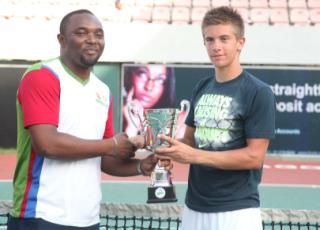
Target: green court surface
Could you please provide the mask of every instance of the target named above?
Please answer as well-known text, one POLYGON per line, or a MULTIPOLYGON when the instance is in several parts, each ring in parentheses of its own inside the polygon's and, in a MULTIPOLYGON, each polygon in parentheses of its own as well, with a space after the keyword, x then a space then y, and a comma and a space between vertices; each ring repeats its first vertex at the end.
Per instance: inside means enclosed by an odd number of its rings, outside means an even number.
MULTIPOLYGON (((319 200, 320 194, 320 187, 318 186, 309 187, 295 186, 290 185, 290 186, 261 185, 260 188, 261 208, 278 208, 302 210, 320 210, 320 204, 319 200)), ((139 203, 146 203, 147 197, 147 191, 148 183, 143 182, 102 182, 103 202, 112 203, 128 203, 132 204, 139 203)), ((12 181, 4 181, 0 183, 0 200, 12 200, 12 181)), ((177 204, 183 204, 185 195, 186 187, 186 183, 176 183, 176 192, 178 200, 177 204)))

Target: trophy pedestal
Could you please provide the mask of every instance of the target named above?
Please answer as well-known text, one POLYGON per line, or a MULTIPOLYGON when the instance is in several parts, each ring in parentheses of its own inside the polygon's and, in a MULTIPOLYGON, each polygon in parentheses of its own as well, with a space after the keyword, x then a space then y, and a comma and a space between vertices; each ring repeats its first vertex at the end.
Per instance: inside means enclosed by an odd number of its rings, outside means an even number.
POLYGON ((175 192, 175 188, 172 184, 172 186, 165 186, 161 187, 161 186, 156 187, 150 186, 148 188, 148 198, 147 203, 153 203, 172 202, 176 202, 177 200, 175 192))

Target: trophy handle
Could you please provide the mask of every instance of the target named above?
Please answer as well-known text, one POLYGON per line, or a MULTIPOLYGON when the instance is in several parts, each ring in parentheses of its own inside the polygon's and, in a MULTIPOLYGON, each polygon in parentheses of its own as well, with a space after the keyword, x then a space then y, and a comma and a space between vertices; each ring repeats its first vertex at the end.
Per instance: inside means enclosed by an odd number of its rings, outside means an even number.
POLYGON ((144 134, 146 130, 145 131, 146 124, 146 120, 143 114, 143 109, 141 106, 137 106, 137 105, 131 102, 132 103, 129 103, 127 107, 127 111, 129 118, 130 121, 138 131, 140 134, 144 134), (136 124, 134 117, 138 118, 140 125, 136 124))
POLYGON ((187 100, 182 100, 180 103, 180 109, 178 113, 178 120, 176 126, 174 137, 177 138, 181 138, 183 136, 184 130, 184 124, 187 117, 189 113, 190 109, 190 102, 187 100), (182 119, 180 118, 181 116, 182 118, 182 119))
POLYGON ((187 100, 182 100, 180 103, 180 109, 179 114, 185 112, 185 115, 182 123, 184 123, 189 113, 190 109, 190 102, 187 100))

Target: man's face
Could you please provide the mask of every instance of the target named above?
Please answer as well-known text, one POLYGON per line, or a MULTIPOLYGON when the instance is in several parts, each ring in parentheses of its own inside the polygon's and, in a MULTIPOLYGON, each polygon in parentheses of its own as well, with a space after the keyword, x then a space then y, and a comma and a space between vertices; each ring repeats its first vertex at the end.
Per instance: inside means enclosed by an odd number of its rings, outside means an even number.
POLYGON ((229 24, 222 24, 218 25, 212 25, 204 28, 203 33, 204 43, 206 47, 208 55, 211 61, 215 66, 217 68, 223 68, 232 66, 232 64, 237 63, 240 52, 244 44, 244 37, 237 38, 236 34, 236 30, 233 25, 229 24))
POLYGON ((104 33, 101 24, 97 18, 90 14, 84 13, 72 16, 67 24, 65 29, 65 33, 60 36, 59 40, 61 45, 61 54, 65 62, 70 65, 74 68, 88 68, 93 66, 97 62, 103 51, 105 43, 104 40, 104 33))

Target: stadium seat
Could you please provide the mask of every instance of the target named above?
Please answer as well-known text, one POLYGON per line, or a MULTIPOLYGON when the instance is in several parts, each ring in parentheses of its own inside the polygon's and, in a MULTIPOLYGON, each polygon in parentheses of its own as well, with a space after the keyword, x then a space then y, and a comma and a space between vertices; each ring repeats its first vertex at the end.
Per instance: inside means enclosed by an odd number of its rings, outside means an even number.
POLYGON ((284 8, 271 8, 270 11, 270 23, 273 25, 289 25, 289 17, 288 10, 284 8))
POLYGON ((158 7, 159 6, 171 7, 172 5, 172 0, 155 0, 154 2, 154 6, 158 7))
POLYGON ((119 10, 133 7, 135 5, 135 1, 133 0, 119 0, 114 2, 116 3, 114 4, 116 8, 120 9, 119 10))
POLYGON ((231 0, 231 1, 230 3, 232 7, 237 8, 245 8, 249 7, 249 1, 247 0, 231 0))
POLYGON ((305 8, 306 6, 306 0, 288 0, 288 4, 289 8, 305 8))
POLYGON ((193 7, 191 10, 191 23, 194 24, 200 24, 205 14, 210 8, 206 7, 193 7))
POLYGON ((245 23, 250 24, 251 22, 249 15, 249 11, 248 8, 238 8, 236 9, 242 17, 245 23))
POLYGON ((320 1, 318 0, 308 0, 307 4, 309 8, 320 8, 320 1))
MULTIPOLYGON (((68 5, 61 7, 61 5, 53 5, 55 6, 51 6, 51 8, 47 8, 46 11, 42 12, 39 12, 39 10, 34 10, 37 11, 37 15, 35 16, 40 16, 41 18, 41 15, 46 14, 47 9, 48 10, 50 11, 51 10, 52 12, 50 20, 61 20, 65 15, 71 11, 78 9, 78 7, 76 6, 68 5)), ((101 11, 101 6, 98 10, 96 6, 90 6, 92 7, 87 9, 90 10, 94 13, 98 15, 101 11)), ((36 9, 37 7, 35 6, 32 8, 36 9)), ((105 12, 101 12, 103 13, 104 16, 105 14, 105 12)))
POLYGON ((300 26, 304 26, 309 24, 309 13, 307 9, 305 8, 294 8, 290 10, 290 13, 289 18, 290 16, 290 21, 293 25, 300 26))
POLYGON ((171 8, 169 7, 160 6, 158 7, 154 7, 152 13, 152 23, 157 23, 159 24, 168 23, 170 22, 171 12, 171 8))
POLYGON ((310 14, 310 19, 311 23, 317 26, 320 26, 320 8, 314 8, 316 9, 311 9, 309 10, 310 14))
MULTIPOLYGON (((116 9, 114 5, 112 6, 106 6, 102 7, 99 5, 92 5, 87 9, 91 11, 100 19, 104 21, 111 22, 113 21, 114 13, 114 12, 116 9)), ((66 12, 59 12, 60 16, 58 17, 64 17, 62 16, 66 14, 66 12)))
POLYGON ((269 13, 268 9, 264 8, 254 8, 250 10, 250 18, 252 23, 254 24, 265 25, 269 24, 269 13))
POLYGON ((153 7, 153 0, 135 0, 136 6, 144 6, 153 7))
POLYGON ((287 6, 287 0, 269 0, 269 6, 272 8, 286 8, 287 6))
POLYGON ((182 7, 187 7, 191 8, 192 6, 192 0, 173 0, 173 6, 182 7))
MULTIPOLYGON (((30 19, 34 16, 34 11, 33 9, 35 8, 30 8, 30 10, 26 10, 26 6, 24 5, 15 5, 13 8, 13 16, 15 17, 19 17, 23 18, 30 19)), ((2 9, 2 6, 1 7, 2 9)))
POLYGON ((151 21, 152 15, 152 7, 144 6, 135 6, 134 8, 133 6, 132 18, 132 22, 142 22, 149 23, 151 21))
MULTIPOLYGON (((32 17, 39 18, 43 18, 49 20, 50 20, 57 17, 61 18, 63 17, 62 13, 66 13, 66 11, 62 11, 62 12, 60 15, 61 7, 58 5, 39 4, 34 6, 28 9, 30 9, 29 11, 31 15, 32 13, 32 17)), ((64 8, 70 9, 72 6, 68 5, 70 6, 64 8)))
POLYGON ((249 4, 251 8, 267 8, 268 6, 268 0, 250 0, 249 4))
POLYGON ((230 4, 229 0, 212 0, 211 2, 211 6, 213 7, 226 6, 230 6, 230 4))
POLYGON ((121 8, 119 9, 115 8, 113 12, 112 22, 117 23, 130 23, 132 19, 132 7, 123 7, 121 10, 121 8))
POLYGON ((194 0, 192 1, 193 7, 211 7, 211 1, 209 0, 194 0))
POLYGON ((172 9, 172 13, 171 18, 172 24, 188 24, 190 21, 190 8, 186 7, 173 7, 172 9))
MULTIPOLYGON (((99 1, 97 0, 76 0, 76 1, 79 6, 86 5, 95 5, 99 4, 99 1)), ((55 1, 58 2, 60 1, 55 1)))
POLYGON ((14 15, 14 7, 9 3, 2 3, 0 9, 0 17, 2 17, 6 19, 12 18, 14 15))

